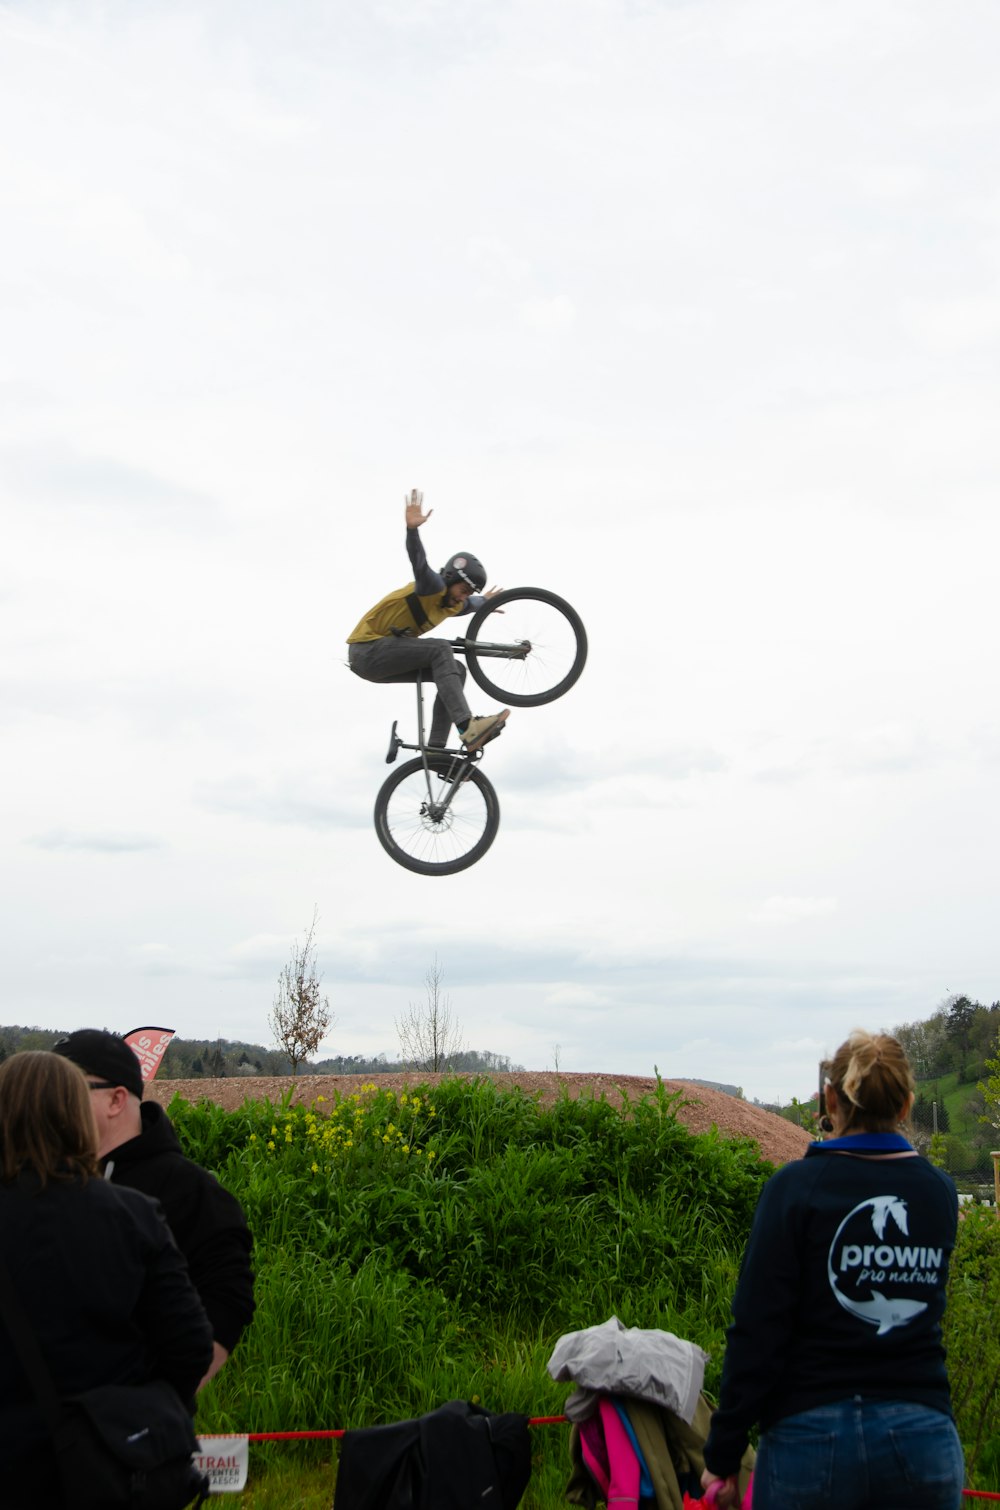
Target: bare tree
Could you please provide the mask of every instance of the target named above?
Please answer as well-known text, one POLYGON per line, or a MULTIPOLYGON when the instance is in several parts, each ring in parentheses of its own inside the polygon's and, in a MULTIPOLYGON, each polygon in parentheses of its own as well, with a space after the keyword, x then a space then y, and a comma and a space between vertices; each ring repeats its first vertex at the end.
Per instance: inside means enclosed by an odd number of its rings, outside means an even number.
POLYGON ((464 1049, 460 1027, 452 1013, 450 999, 442 991, 443 971, 436 957, 425 977, 426 999, 422 1005, 409 1004, 407 1013, 395 1021, 403 1061, 408 1067, 437 1073, 450 1067, 450 1060, 464 1049))
POLYGON ((290 959, 279 976, 278 989, 269 1019, 275 1041, 290 1060, 293 1074, 317 1050, 333 1020, 328 998, 320 994, 320 977, 316 975, 314 939, 318 916, 316 909, 303 943, 293 945, 290 959))

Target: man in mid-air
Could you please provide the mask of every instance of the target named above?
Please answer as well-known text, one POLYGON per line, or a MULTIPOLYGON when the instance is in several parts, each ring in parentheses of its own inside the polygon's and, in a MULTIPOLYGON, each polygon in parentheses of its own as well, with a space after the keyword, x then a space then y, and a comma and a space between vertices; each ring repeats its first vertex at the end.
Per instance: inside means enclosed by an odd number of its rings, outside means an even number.
POLYGON ((445 748, 451 724, 455 725, 465 750, 474 751, 501 731, 510 710, 473 718, 464 695, 465 666, 459 663, 448 641, 436 638, 421 642, 420 637, 443 620, 472 612, 502 589, 486 590, 486 572, 477 558, 465 552, 452 555, 439 573, 429 567, 418 531, 434 511, 422 512, 423 493, 414 489, 405 501, 407 551, 415 579, 385 596, 366 614, 348 637, 350 669, 362 678, 375 683, 416 682, 418 674, 431 676, 437 688, 428 743, 430 747, 445 748))

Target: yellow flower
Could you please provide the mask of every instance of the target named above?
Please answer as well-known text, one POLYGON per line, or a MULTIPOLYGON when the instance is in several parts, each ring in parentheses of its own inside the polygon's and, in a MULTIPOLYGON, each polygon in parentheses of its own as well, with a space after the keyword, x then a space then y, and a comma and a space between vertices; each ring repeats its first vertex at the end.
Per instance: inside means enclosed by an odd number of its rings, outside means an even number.
POLYGON ((250 1143, 257 1143, 257 1136, 255 1133, 250 1135, 250 1143))
POLYGON ((400 1098, 400 1105, 406 1105, 408 1101, 408 1096, 406 1092, 403 1092, 400 1098))
POLYGON ((327 1099, 324 1095, 320 1095, 315 1099, 320 1103, 325 1103, 327 1099))
POLYGON ((276 1146, 273 1140, 269 1140, 266 1146, 269 1151, 274 1151, 276 1146))
POLYGON ((319 1172, 319 1165, 314 1161, 311 1166, 311 1170, 314 1174, 319 1172))

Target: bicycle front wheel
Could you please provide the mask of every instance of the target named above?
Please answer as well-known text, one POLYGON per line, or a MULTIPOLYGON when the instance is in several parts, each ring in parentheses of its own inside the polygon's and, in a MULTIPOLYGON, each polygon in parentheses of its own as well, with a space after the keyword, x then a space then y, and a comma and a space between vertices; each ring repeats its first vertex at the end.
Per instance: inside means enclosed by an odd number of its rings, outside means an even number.
POLYGON ((490 847, 498 830, 500 813, 496 791, 477 766, 461 757, 429 757, 427 772, 421 758, 408 761, 388 778, 377 795, 374 814, 377 836, 391 858, 407 869, 425 875, 444 875, 458 872, 477 862, 490 847), (450 787, 464 766, 464 779, 448 800, 450 787))
POLYGON ((465 654, 472 676, 484 691, 508 704, 525 707, 547 703, 563 695, 579 678, 587 657, 587 637, 582 621, 570 604, 552 592, 538 588, 526 587, 507 590, 486 601, 475 613, 465 637, 465 654))

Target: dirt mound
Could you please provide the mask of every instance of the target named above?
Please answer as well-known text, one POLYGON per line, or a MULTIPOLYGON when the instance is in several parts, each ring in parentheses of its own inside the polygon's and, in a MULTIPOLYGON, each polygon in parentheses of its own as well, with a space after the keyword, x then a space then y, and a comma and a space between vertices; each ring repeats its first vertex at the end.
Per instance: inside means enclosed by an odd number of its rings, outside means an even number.
MULTIPOLYGON (((398 1092, 419 1084, 438 1085, 442 1075, 396 1073, 376 1076, 301 1076, 293 1081, 288 1078, 260 1077, 156 1081, 146 1087, 146 1097, 167 1105, 176 1093, 193 1102, 207 1099, 231 1111, 247 1100, 278 1100, 295 1084, 294 1103, 309 1103, 320 1097, 347 1096, 367 1083, 398 1092)), ((681 1092, 683 1100, 677 1105, 677 1117, 694 1133, 708 1132, 714 1125, 724 1136, 749 1136, 757 1141, 765 1158, 777 1165, 802 1156, 810 1138, 802 1129, 765 1110, 727 1094, 684 1081, 663 1081, 668 1092, 681 1092)), ((657 1087, 652 1077, 544 1072, 517 1072, 487 1077, 499 1088, 519 1087, 531 1094, 539 1094, 543 1103, 553 1102, 559 1094, 604 1096, 611 1104, 619 1104, 624 1096, 634 1102, 657 1087)))

